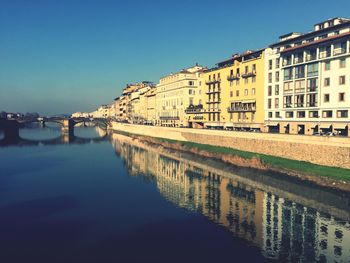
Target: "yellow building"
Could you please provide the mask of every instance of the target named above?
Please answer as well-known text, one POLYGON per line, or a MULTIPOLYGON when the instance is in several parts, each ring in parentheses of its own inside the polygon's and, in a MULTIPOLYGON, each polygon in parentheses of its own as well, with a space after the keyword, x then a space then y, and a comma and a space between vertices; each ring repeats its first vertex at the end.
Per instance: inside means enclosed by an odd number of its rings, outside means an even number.
POLYGON ((264 130, 264 50, 248 51, 242 54, 237 54, 227 60, 218 63, 216 68, 212 68, 204 73, 204 79, 206 86, 205 113, 207 116, 204 126, 216 128, 239 129, 248 129, 264 130))
POLYGON ((185 127, 189 125, 185 115, 185 109, 194 104, 194 98, 197 91, 199 75, 202 73, 205 68, 196 64, 194 67, 188 68, 176 73, 168 75, 162 78, 157 86, 156 98, 157 108, 156 106, 157 118, 157 124, 162 126, 181 127, 185 127))

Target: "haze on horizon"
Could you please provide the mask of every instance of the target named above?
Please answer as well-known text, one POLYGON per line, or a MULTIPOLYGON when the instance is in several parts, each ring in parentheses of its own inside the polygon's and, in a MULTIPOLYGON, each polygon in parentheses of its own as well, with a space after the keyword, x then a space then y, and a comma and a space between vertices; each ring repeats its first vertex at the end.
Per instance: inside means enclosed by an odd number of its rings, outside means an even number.
POLYGON ((311 30, 310 25, 332 17, 349 17, 350 2, 346 0, 333 1, 331 9, 329 1, 295 1, 280 3, 272 0, 266 1, 255 0, 239 3, 227 0, 219 1, 158 1, 154 0, 148 1, 135 0, 131 1, 32 1, 0 0, 0 111, 38 112, 44 115, 67 113, 78 111, 91 111, 102 104, 111 103, 127 83, 146 80, 158 83, 159 77, 192 65, 197 62, 202 65, 209 67, 237 52, 260 48, 277 41, 279 35, 294 31, 306 32, 311 30))

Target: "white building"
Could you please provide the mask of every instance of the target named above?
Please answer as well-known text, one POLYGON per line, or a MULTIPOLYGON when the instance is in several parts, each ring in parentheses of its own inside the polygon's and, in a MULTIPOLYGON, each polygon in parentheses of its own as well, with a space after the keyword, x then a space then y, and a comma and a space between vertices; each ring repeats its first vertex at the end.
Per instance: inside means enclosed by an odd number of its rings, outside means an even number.
POLYGON ((350 107, 350 93, 349 89, 350 79, 350 54, 349 50, 350 30, 350 19, 334 18, 315 25, 314 30, 306 34, 292 33, 281 36, 278 42, 269 46, 266 50, 265 79, 265 121, 270 131, 295 134, 311 134, 315 132, 336 132, 342 135, 349 135, 350 125, 349 111, 350 107))

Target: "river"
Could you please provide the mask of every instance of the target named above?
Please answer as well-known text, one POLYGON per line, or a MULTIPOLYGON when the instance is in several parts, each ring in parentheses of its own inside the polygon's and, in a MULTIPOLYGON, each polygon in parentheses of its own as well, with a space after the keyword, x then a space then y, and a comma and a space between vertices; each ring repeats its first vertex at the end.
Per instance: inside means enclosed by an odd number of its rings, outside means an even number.
POLYGON ((34 125, 20 130, 21 142, 0 146, 0 262, 152 262, 350 262, 350 195, 339 191, 333 191, 291 179, 280 174, 230 166, 223 163, 148 145, 119 134, 108 134, 96 127, 76 127, 74 139, 63 137, 58 126, 40 127, 34 125))

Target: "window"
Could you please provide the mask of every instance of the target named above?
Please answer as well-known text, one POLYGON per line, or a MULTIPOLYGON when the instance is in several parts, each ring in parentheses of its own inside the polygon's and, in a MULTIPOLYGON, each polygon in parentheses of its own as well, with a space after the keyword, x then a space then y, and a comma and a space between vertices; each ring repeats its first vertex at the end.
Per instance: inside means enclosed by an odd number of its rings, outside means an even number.
POLYGON ((340 76, 339 79, 339 85, 344 85, 345 83, 345 76, 340 76))
POLYGON ((345 68, 346 66, 346 59, 345 58, 341 58, 340 60, 339 67, 341 68, 345 68))
POLYGON ((293 82, 285 82, 284 85, 283 89, 285 93, 288 92, 292 92, 293 90, 293 82))
POLYGON ((305 103, 304 99, 304 95, 299 95, 295 96, 295 106, 298 107, 302 107, 306 106, 303 104, 305 103))
POLYGON ((345 100, 345 94, 346 93, 342 92, 340 93, 339 94, 339 102, 344 102, 345 100))
POLYGON ((268 99, 268 109, 271 109, 272 107, 272 99, 268 99))
POLYGON ((255 72, 256 72, 256 64, 253 64, 252 67, 252 71, 255 72))
POLYGON ((304 78, 305 76, 305 66, 303 65, 299 65, 301 66, 297 66, 295 69, 295 78, 304 78))
POLYGON ((330 101, 330 94, 324 94, 324 102, 326 103, 330 101))
POLYGON ((332 111, 330 110, 326 110, 328 111, 323 111, 322 113, 322 117, 325 118, 332 118, 332 111))
POLYGON ((316 94, 308 94, 307 97, 307 106, 312 107, 317 107, 317 98, 316 94))
POLYGON ((305 111, 297 111, 297 118, 305 118, 305 111))
POLYGON ((268 112, 268 118, 272 118, 272 112, 268 112))
POLYGON ((248 89, 245 89, 244 94, 246 97, 248 94, 248 89))
POLYGON ((275 108, 279 108, 279 98, 275 98, 275 108))
POLYGON ((285 96, 284 99, 284 108, 292 108, 292 96, 285 96))
POLYGON ((287 111, 286 114, 286 118, 293 118, 294 114, 293 115, 293 111, 287 111))
POLYGON ((255 95, 256 93, 256 89, 254 88, 252 88, 252 95, 255 95))
POLYGON ((252 76, 252 83, 255 83, 256 81, 256 76, 252 76))
POLYGON ((280 62, 279 58, 276 58, 275 65, 276 63, 276 69, 279 68, 280 64, 280 62))
POLYGON ((313 64, 309 64, 307 67, 307 76, 310 77, 314 77, 318 75, 318 63, 311 63, 313 64))
POLYGON ((329 78, 325 78, 324 81, 324 86, 326 87, 330 86, 330 78, 328 77, 329 78))
POLYGON ((299 80, 295 81, 295 91, 296 93, 305 92, 305 80, 299 80))
POLYGON ((276 118, 280 118, 280 112, 275 112, 275 116, 276 118))
POLYGON ((272 86, 268 86, 268 96, 272 96, 272 86))
POLYGON ((194 81, 189 81, 189 86, 193 86, 194 85, 194 81))
POLYGON ((248 78, 245 78, 244 81, 245 84, 248 84, 249 80, 248 78))
POLYGON ((318 88, 318 78, 311 78, 313 79, 308 79, 307 82, 307 90, 310 92, 316 92, 318 88))
POLYGON ((236 96, 239 97, 239 90, 236 91, 236 96))
POLYGON ((330 61, 326 61, 325 64, 325 68, 324 66, 325 71, 331 70, 330 69, 330 61))
POLYGON ((348 110, 338 110, 337 113, 337 118, 348 118, 348 110))
POLYGON ((230 91, 230 97, 233 97, 233 91, 230 91))
POLYGON ((309 118, 318 118, 319 117, 318 112, 319 111, 310 111, 309 114, 309 118))
POLYGON ((275 95, 279 95, 279 85, 275 85, 275 95))
POLYGON ((269 61, 268 69, 271 70, 272 70, 272 64, 273 66, 272 62, 274 61, 270 60, 269 61))
POLYGON ((272 83, 272 73, 269 73, 268 76, 268 83, 272 83))
MULTIPOLYGON (((293 76, 293 69, 291 68, 287 68, 289 69, 284 69, 284 79, 285 81, 290 80, 292 80, 293 76)), ((271 81, 272 79, 272 75, 270 72, 271 76, 271 81)))
POLYGON ((275 81, 278 82, 279 82, 279 73, 277 70, 275 73, 275 81))
POLYGON ((247 75, 248 72, 248 68, 249 70, 248 66, 245 66, 245 72, 247 75))

